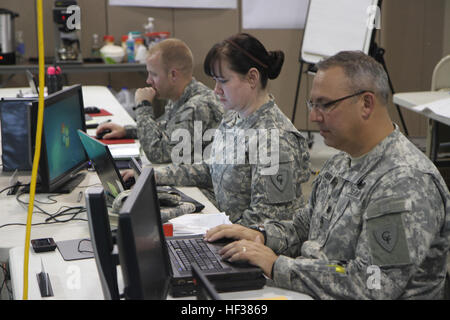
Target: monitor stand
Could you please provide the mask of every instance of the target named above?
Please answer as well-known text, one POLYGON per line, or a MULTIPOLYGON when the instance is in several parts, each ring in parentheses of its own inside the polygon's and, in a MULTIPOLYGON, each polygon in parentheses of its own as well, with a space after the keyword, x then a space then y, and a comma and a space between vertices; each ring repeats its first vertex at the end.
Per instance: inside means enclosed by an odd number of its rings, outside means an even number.
MULTIPOLYGON (((36 189, 36 193, 50 193, 67 194, 71 193, 84 179, 86 175, 86 173, 84 172, 80 172, 65 183, 57 188, 56 190, 50 191, 46 188, 42 188, 39 184, 37 184, 36 189)), ((25 193, 29 193, 29 186, 25 186, 21 191, 25 193)))

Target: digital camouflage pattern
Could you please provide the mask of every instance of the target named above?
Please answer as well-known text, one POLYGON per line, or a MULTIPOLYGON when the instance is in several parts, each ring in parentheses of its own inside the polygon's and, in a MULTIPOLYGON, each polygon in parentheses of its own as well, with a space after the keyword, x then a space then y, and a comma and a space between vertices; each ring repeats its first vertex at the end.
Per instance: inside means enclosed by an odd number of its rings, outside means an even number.
POLYGON ((449 191, 437 169, 428 158, 400 133, 397 126, 395 130, 369 153, 362 158, 354 159, 342 152, 328 160, 314 182, 309 204, 289 222, 270 221, 265 224, 267 235, 266 245, 280 255, 273 267, 273 280, 276 285, 299 291, 320 299, 433 299, 442 298, 450 238, 450 198, 449 191), (379 274, 372 273, 378 268, 379 274))
MULTIPOLYGON (((179 141, 171 141, 172 133, 178 129, 185 129, 190 133, 190 137, 194 140, 194 121, 202 121, 203 136, 204 131, 217 127, 222 119, 223 109, 221 104, 214 92, 206 86, 193 78, 184 91, 181 97, 176 101, 170 101, 166 104, 164 114, 156 120, 153 114, 153 108, 150 106, 143 106, 135 110, 136 116, 136 126, 125 126, 127 137, 138 138, 142 148, 149 161, 153 163, 170 163, 172 149, 179 141)), ((192 156, 194 154, 193 150, 194 144, 191 140, 192 152, 192 156)), ((202 148, 206 148, 207 142, 203 142, 202 148)))
MULTIPOLYGON (((268 219, 274 219, 278 220, 291 219, 294 213, 304 206, 301 184, 309 179, 310 174, 309 163, 309 154, 306 140, 296 129, 272 100, 244 119, 240 119, 237 112, 228 112, 216 131, 209 160, 197 164, 187 165, 172 165, 162 168, 155 169, 157 183, 161 185, 173 185, 196 186, 203 188, 213 187, 218 209, 226 213, 229 217, 231 222, 248 226, 254 224, 259 224, 268 219), (235 146, 239 143, 238 139, 239 131, 247 133, 248 129, 274 129, 279 135, 279 164, 278 169, 274 174, 268 175, 262 173, 269 165, 258 162, 253 163, 249 160, 250 152, 249 147, 250 139, 245 141, 245 162, 216 161, 218 153, 228 152, 230 145, 235 146), (218 139, 225 136, 227 139, 218 139)), ((271 153, 271 139, 267 138, 267 148, 270 159, 271 153)), ((238 156, 237 153, 231 156, 238 156)))
POLYGON ((177 206, 173 207, 160 207, 161 215, 161 219, 162 223, 166 223, 171 219, 175 218, 179 216, 187 214, 194 213, 196 209, 195 205, 192 203, 184 202, 180 202, 177 206))

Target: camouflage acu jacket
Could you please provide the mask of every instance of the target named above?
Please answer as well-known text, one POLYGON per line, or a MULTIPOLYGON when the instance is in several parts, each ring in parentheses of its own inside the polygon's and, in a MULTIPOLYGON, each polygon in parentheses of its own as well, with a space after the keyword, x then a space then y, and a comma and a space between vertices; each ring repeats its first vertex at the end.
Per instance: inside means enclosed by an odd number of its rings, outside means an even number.
MULTIPOLYGON (((216 128, 222 119, 223 109, 221 104, 217 97, 212 90, 197 80, 193 79, 185 89, 181 97, 176 101, 169 101, 165 107, 165 112, 160 118, 155 119, 153 113, 153 107, 145 106, 136 109, 136 126, 126 126, 127 137, 138 138, 141 146, 148 159, 154 163, 171 163, 171 153, 174 146, 178 144, 178 139, 172 140, 172 136, 175 131, 180 129, 188 132, 191 138, 191 153, 193 156, 194 138, 194 122, 201 122, 201 135, 208 129, 216 128)), ((207 147, 206 141, 201 148, 207 147)))
POLYGON ((300 134, 272 100, 244 119, 240 119, 237 112, 227 113, 216 131, 211 150, 211 155, 208 160, 198 164, 188 165, 174 165, 156 170, 157 183, 173 185, 193 185, 206 188, 213 186, 217 205, 220 210, 226 212, 233 223, 239 223, 244 225, 259 224, 268 219, 274 219, 278 220, 291 219, 294 213, 304 206, 301 184, 309 179, 310 174, 309 163, 309 154, 305 138, 300 134))
POLYGON ((309 202, 305 208, 299 211, 291 222, 270 221, 265 224, 267 235, 266 244, 280 255, 273 267, 273 279, 276 285, 300 291, 320 299, 431 299, 442 298, 450 236, 450 197, 448 189, 438 171, 428 158, 400 133, 397 126, 394 131, 362 159, 354 161, 344 152, 333 157, 326 163, 315 181, 309 202))

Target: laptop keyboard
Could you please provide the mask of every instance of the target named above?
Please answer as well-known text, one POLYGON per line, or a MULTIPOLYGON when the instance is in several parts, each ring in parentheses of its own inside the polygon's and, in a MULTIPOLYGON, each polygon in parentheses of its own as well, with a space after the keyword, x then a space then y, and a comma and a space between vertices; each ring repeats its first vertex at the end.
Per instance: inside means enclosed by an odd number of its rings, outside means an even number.
POLYGON ((195 239, 191 239, 173 240, 167 241, 170 256, 177 266, 179 271, 184 271, 191 270, 191 262, 193 261, 197 263, 201 270, 213 270, 220 271, 224 269, 220 262, 215 255, 207 245, 203 239, 199 238, 195 239))

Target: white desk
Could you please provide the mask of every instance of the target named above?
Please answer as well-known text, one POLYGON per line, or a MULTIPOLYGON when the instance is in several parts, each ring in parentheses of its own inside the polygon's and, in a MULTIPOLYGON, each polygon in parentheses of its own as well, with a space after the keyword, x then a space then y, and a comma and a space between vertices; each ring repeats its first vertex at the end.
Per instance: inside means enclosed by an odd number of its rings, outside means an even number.
MULTIPOLYGON (((127 113, 108 88, 104 86, 82 86, 83 96, 83 102, 85 107, 90 106, 96 106, 104 109, 108 111, 113 115, 109 116, 94 117, 100 121, 110 120, 121 125, 131 124, 135 123, 131 116, 127 113)), ((26 86, 21 88, 6 88, 0 89, 0 98, 6 98, 8 97, 15 98, 20 89, 25 94, 30 93, 30 89, 26 86)))
MULTIPOLYGON (((437 129, 441 127, 448 130, 445 126, 450 126, 450 118, 445 117, 426 110, 421 111, 417 110, 417 106, 450 97, 450 92, 446 91, 424 91, 422 92, 411 92, 394 94, 393 101, 399 105, 407 109, 415 112, 427 117, 429 120, 427 133, 426 154, 439 168, 438 158, 439 148, 441 138, 444 138, 443 142, 450 142, 450 137, 438 133, 443 129, 437 129)), ((447 166, 443 161, 441 165, 447 166)))
MULTIPOLYGON (((54 252, 37 254, 30 250, 28 300, 103 300, 104 298, 94 258, 65 262, 62 257, 56 249, 54 252), (53 297, 42 298, 41 296, 36 278, 36 274, 41 272, 41 258, 43 262, 45 270, 49 275, 54 295, 53 297)), ((264 289, 224 293, 220 293, 221 298, 225 300, 257 300, 262 299, 281 298, 291 300, 312 300, 311 296, 297 292, 265 285, 264 289)), ((17 247, 10 250, 10 258, 9 263, 11 271, 11 282, 14 299, 22 299, 23 285, 23 265, 24 247, 17 247)), ((119 292, 123 292, 123 282, 120 267, 117 267, 119 292)), ((195 299, 195 297, 178 298, 181 300, 190 300, 195 299)), ((168 299, 174 299, 169 296, 168 299)))
MULTIPOLYGON (((54 297, 44 299, 73 299, 93 300, 104 299, 94 258, 74 261, 64 261, 57 248, 54 252, 36 254, 30 248, 29 263, 29 288, 28 299, 42 300, 35 275, 41 271, 41 258, 44 265, 45 270, 50 276, 54 297)), ((8 226, 0 229, 0 261, 5 261, 9 258, 12 288, 15 299, 21 299, 23 294, 23 273, 25 226, 8 226)), ((106 109, 114 115, 106 117, 98 117, 103 121, 110 119, 114 122, 122 125, 135 123, 106 87, 96 86, 83 86, 83 96, 85 106, 95 106, 106 109)), ((89 238, 89 230, 87 221, 72 221, 66 223, 49 225, 35 226, 31 227, 31 239, 53 237, 55 242, 67 240, 89 238)), ((225 299, 251 299, 266 298, 282 296, 288 299, 311 299, 309 296, 295 292, 267 286, 260 290, 228 293, 221 295, 225 299)), ((19 204, 14 196, 7 196, 5 192, 0 195, 0 202, 3 210, 0 216, 0 225, 11 223, 26 223, 27 208, 19 204)), ((57 196, 57 204, 38 204, 48 211, 54 212, 63 205, 85 205, 84 194, 80 202, 76 202, 80 191, 84 192, 87 186, 100 183, 96 173, 90 172, 75 190, 71 194, 57 196)), ((206 206, 202 213, 216 213, 220 211, 196 188, 177 188, 206 206)), ((0 188, 9 186, 9 179, 12 173, 2 172, 0 176, 0 188)), ((15 97, 19 89, 0 89, 0 97, 15 97)), ((43 222, 47 216, 39 214, 33 214, 33 223, 43 222)), ((46 194, 37 194, 36 199, 48 202, 46 194)), ((19 178, 24 183, 29 182, 29 174, 25 174, 19 178)), ((120 268, 118 268, 119 291, 122 283, 120 268)), ((78 216, 86 219, 86 212, 78 216)), ((27 200, 29 195, 24 195, 22 200, 27 200)), ((94 129, 90 130, 89 134, 94 134, 94 129)))
MULTIPOLYGON (((101 122, 109 119, 122 125, 135 123, 110 91, 106 87, 100 86, 82 86, 84 106, 95 106, 108 110, 113 116, 109 116, 95 117, 101 122)), ((62 224, 57 224, 32 227, 31 239, 54 236, 55 241, 59 241, 87 237, 89 233, 86 222, 80 221, 73 221, 63 225, 70 225, 70 228, 62 227, 62 224)), ((17 202, 15 196, 7 196, 5 192, 0 195, 1 212, 0 217, 0 225, 12 223, 26 223, 27 213, 27 208, 17 202)), ((25 239, 25 227, 21 226, 7 226, 0 229, 0 261, 6 261, 8 257, 8 252, 10 248, 22 245, 25 239)), ((84 196, 81 203, 77 202, 79 192, 87 189, 78 187, 71 194, 57 197, 58 203, 53 205, 42 205, 47 211, 54 212, 63 205, 73 206, 76 205, 84 205, 84 196)), ((15 97, 20 90, 26 92, 30 88, 5 88, 0 90, 0 97, 15 97)), ((86 186, 100 183, 95 173, 87 176, 79 186, 86 186)), ((0 175, 0 189, 7 187, 12 173, 2 171, 0 175)), ((47 216, 39 214, 33 214, 33 223, 39 223, 44 221, 47 216)), ((23 183, 30 183, 30 173, 23 173, 19 179, 23 183)), ((37 194, 35 199, 48 202, 46 194, 37 194)), ((95 129, 89 129, 88 134, 95 134, 95 129)), ((28 195, 24 195, 21 199, 28 200, 28 195)), ((80 217, 87 218, 85 214, 80 217)))
POLYGON ((440 116, 430 112, 426 112, 418 111, 415 107, 419 105, 428 103, 445 98, 450 98, 450 92, 442 91, 424 91, 422 92, 414 92, 398 93, 394 94, 393 98, 393 102, 407 109, 412 111, 423 115, 429 118, 440 122, 450 126, 450 119, 445 117, 440 116))
MULTIPOLYGON (((71 300, 98 300, 103 299, 103 295, 97 269, 94 258, 71 261, 65 261, 57 249, 52 252, 36 254, 30 247, 29 264, 29 274, 28 279, 29 287, 29 292, 28 296, 30 300, 39 300, 43 299, 40 294, 35 274, 41 272, 41 258, 44 265, 45 271, 49 274, 54 294, 54 296, 46 299, 71 300)), ((84 221, 76 223, 53 225, 55 227, 47 226, 32 227, 32 238, 53 237, 56 242, 65 240, 90 238, 89 232, 88 223, 84 221)), ((9 250, 9 264, 11 272, 11 282, 14 299, 22 299, 23 293, 23 272, 24 250, 23 244, 25 237, 24 232, 26 227, 17 227, 22 229, 22 237, 11 239, 10 245, 15 247, 9 250)), ((187 187, 178 189, 206 206, 202 211, 204 214, 220 212, 214 206, 196 187, 187 187)), ((88 176, 93 183, 99 182, 96 173, 90 173, 88 176)), ((120 269, 118 267, 118 283, 123 284, 120 269)), ((68 197, 78 195, 78 191, 68 197)), ((86 218, 86 213, 81 216, 86 218)), ((8 236, 13 236, 13 231, 8 236)), ((84 206, 84 194, 82 203, 84 206)), ((67 204, 74 206, 74 203, 67 204)), ((119 287, 120 291, 124 288, 119 287)))

